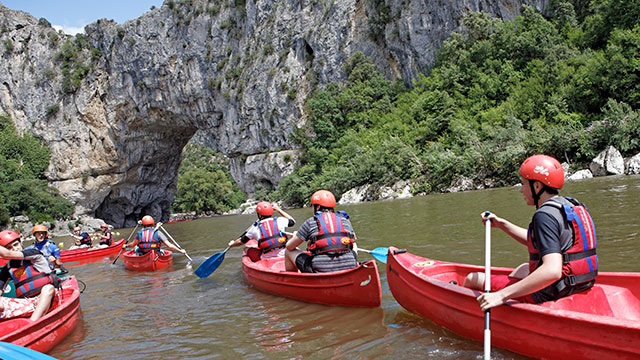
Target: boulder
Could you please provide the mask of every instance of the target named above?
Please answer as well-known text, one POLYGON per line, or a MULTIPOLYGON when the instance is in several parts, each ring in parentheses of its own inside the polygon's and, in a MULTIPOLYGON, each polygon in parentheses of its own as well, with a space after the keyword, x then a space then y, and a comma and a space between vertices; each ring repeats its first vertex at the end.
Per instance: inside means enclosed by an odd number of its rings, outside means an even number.
POLYGON ((570 181, 592 178, 593 176, 592 172, 588 169, 583 169, 585 170, 580 170, 576 172, 568 177, 566 179, 570 181))
POLYGON ((625 174, 630 175, 635 175, 640 174, 640 153, 639 153, 634 156, 630 158, 625 161, 625 170, 626 168, 625 174))
POLYGON ((624 174, 624 160, 620 152, 612 146, 611 146, 600 153, 596 158, 592 160, 589 167, 593 175, 593 176, 597 176, 616 175, 624 174))

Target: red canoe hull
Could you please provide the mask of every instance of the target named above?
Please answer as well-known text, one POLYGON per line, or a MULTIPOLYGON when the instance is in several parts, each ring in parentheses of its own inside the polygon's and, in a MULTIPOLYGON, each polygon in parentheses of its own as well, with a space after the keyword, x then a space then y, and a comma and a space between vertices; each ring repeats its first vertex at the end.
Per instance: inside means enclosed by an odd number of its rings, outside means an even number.
POLYGON ((105 248, 84 248, 61 251, 60 258, 65 266, 70 267, 97 261, 101 259, 114 256, 118 254, 126 240, 122 239, 105 248))
MULTIPOLYGON (((640 273, 599 273, 595 287, 586 292, 577 294, 558 300, 537 305, 520 303, 512 301, 491 310, 491 339, 492 345, 535 358, 552 359, 640 359, 640 273)), ((424 317, 462 336, 482 341, 484 329, 484 315, 475 299, 481 292, 448 283, 454 281, 461 285, 469 272, 483 272, 485 267, 443 262, 424 258, 408 253, 394 254, 395 248, 389 248, 387 271, 388 284, 395 299, 406 309, 424 317)), ((513 269, 501 268, 492 268, 492 274, 507 274, 513 269)))
POLYGON ((71 333, 77 324, 79 316, 80 302, 79 296, 80 292, 75 277, 72 276, 62 283, 62 303, 54 299, 54 304, 47 314, 33 323, 27 318, 14 318, 0 321, 0 341, 8 342, 35 350, 44 353, 46 353, 63 340, 71 333))
POLYGON ((151 251, 146 254, 141 256, 137 256, 134 250, 130 250, 123 253, 124 264, 126 269, 137 271, 154 271, 166 267, 172 263, 172 252, 164 249, 164 256, 155 251, 151 251))
POLYGON ((254 262, 247 256, 243 256, 243 271, 246 281, 261 291, 302 301, 327 305, 359 307, 378 307, 381 303, 381 290, 379 276, 376 263, 372 260, 365 263, 356 268, 332 273, 301 273, 285 271, 283 257, 262 260, 254 262))

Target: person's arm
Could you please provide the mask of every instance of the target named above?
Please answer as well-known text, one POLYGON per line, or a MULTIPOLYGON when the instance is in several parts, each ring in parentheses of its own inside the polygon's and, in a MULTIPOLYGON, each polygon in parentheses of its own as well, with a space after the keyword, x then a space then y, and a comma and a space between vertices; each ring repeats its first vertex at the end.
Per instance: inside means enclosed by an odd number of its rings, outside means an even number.
POLYGON ((483 225, 488 218, 491 222, 491 226, 500 229, 517 241, 524 245, 527 245, 527 229, 521 227, 514 224, 510 222, 505 219, 499 217, 492 213, 487 216, 486 217, 484 211, 481 215, 483 225))
POLYGON ((17 251, 9 250, 2 246, 0 246, 0 256, 1 258, 10 259, 24 259, 24 256, 22 251, 17 251))
POLYGON ((295 224, 295 219, 289 214, 280 208, 277 204, 273 204, 272 206, 275 211, 276 211, 285 218, 289 220, 289 224, 288 227, 294 226, 295 224))
POLYGON ((524 296, 532 293, 544 288, 562 278, 562 255, 559 253, 551 253, 542 257, 542 264, 535 271, 516 283, 494 293, 485 293, 479 296, 477 300, 483 312, 493 307, 501 305, 510 299, 524 296))
POLYGON ((291 251, 295 250, 298 246, 304 242, 304 240, 298 236, 298 232, 294 233, 292 238, 287 241, 286 245, 286 249, 290 251, 291 251))

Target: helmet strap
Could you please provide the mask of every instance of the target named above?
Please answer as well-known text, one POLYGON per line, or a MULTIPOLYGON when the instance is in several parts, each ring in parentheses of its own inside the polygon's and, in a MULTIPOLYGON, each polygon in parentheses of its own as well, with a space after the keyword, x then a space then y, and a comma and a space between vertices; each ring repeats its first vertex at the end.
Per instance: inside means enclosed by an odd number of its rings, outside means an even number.
POLYGON ((542 186, 540 190, 536 193, 534 185, 535 181, 528 180, 531 192, 531 193, 537 210, 539 207, 539 201, 541 196, 544 192, 545 190, 545 186, 542 186))

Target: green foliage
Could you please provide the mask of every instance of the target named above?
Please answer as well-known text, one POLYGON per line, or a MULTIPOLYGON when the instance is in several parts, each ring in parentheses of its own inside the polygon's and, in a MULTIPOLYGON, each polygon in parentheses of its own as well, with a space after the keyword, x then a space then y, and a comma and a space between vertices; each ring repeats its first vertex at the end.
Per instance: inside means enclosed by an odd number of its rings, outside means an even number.
MULTIPOLYGON (((68 40, 64 43, 60 51, 56 54, 55 58, 61 65, 61 72, 63 77, 62 82, 62 91, 65 93, 74 93, 78 88, 83 79, 88 75, 90 69, 84 62, 85 55, 83 54, 83 50, 87 45, 87 38, 78 33, 74 41, 68 40)), ((96 55, 93 51, 91 55, 96 55)))
POLYGON ((464 18, 464 33, 453 35, 445 41, 428 76, 420 75, 409 91, 401 83, 384 80, 371 61, 359 52, 346 62, 343 69, 349 81, 329 84, 315 91, 306 104, 310 127, 297 131, 298 142, 305 150, 301 166, 283 180, 276 196, 291 205, 304 205, 313 191, 323 188, 333 191, 337 196, 354 187, 368 184, 379 187, 407 179, 412 180, 416 192, 442 191, 463 175, 478 184, 491 183, 497 186, 516 183, 519 164, 529 155, 543 153, 571 163, 586 163, 611 144, 627 156, 640 151, 640 3, 617 0, 590 2, 583 0, 552 0, 549 6, 550 19, 546 19, 532 8, 524 5, 521 16, 507 23, 483 13, 470 13, 464 18))
POLYGON ((198 214, 211 212, 218 213, 237 208, 246 199, 246 195, 238 188, 227 169, 228 167, 227 160, 220 154, 209 148, 195 144, 188 144, 183 151, 183 158, 181 166, 178 172, 178 190, 171 209, 176 212, 190 212, 194 211, 198 214))
POLYGON ((59 196, 57 190, 48 186, 44 174, 49 164, 50 152, 39 140, 29 135, 20 136, 16 133, 13 123, 9 117, 0 115, 0 225, 6 224, 10 216, 25 215, 29 217, 31 221, 50 221, 72 215, 73 209, 73 204, 59 196))

